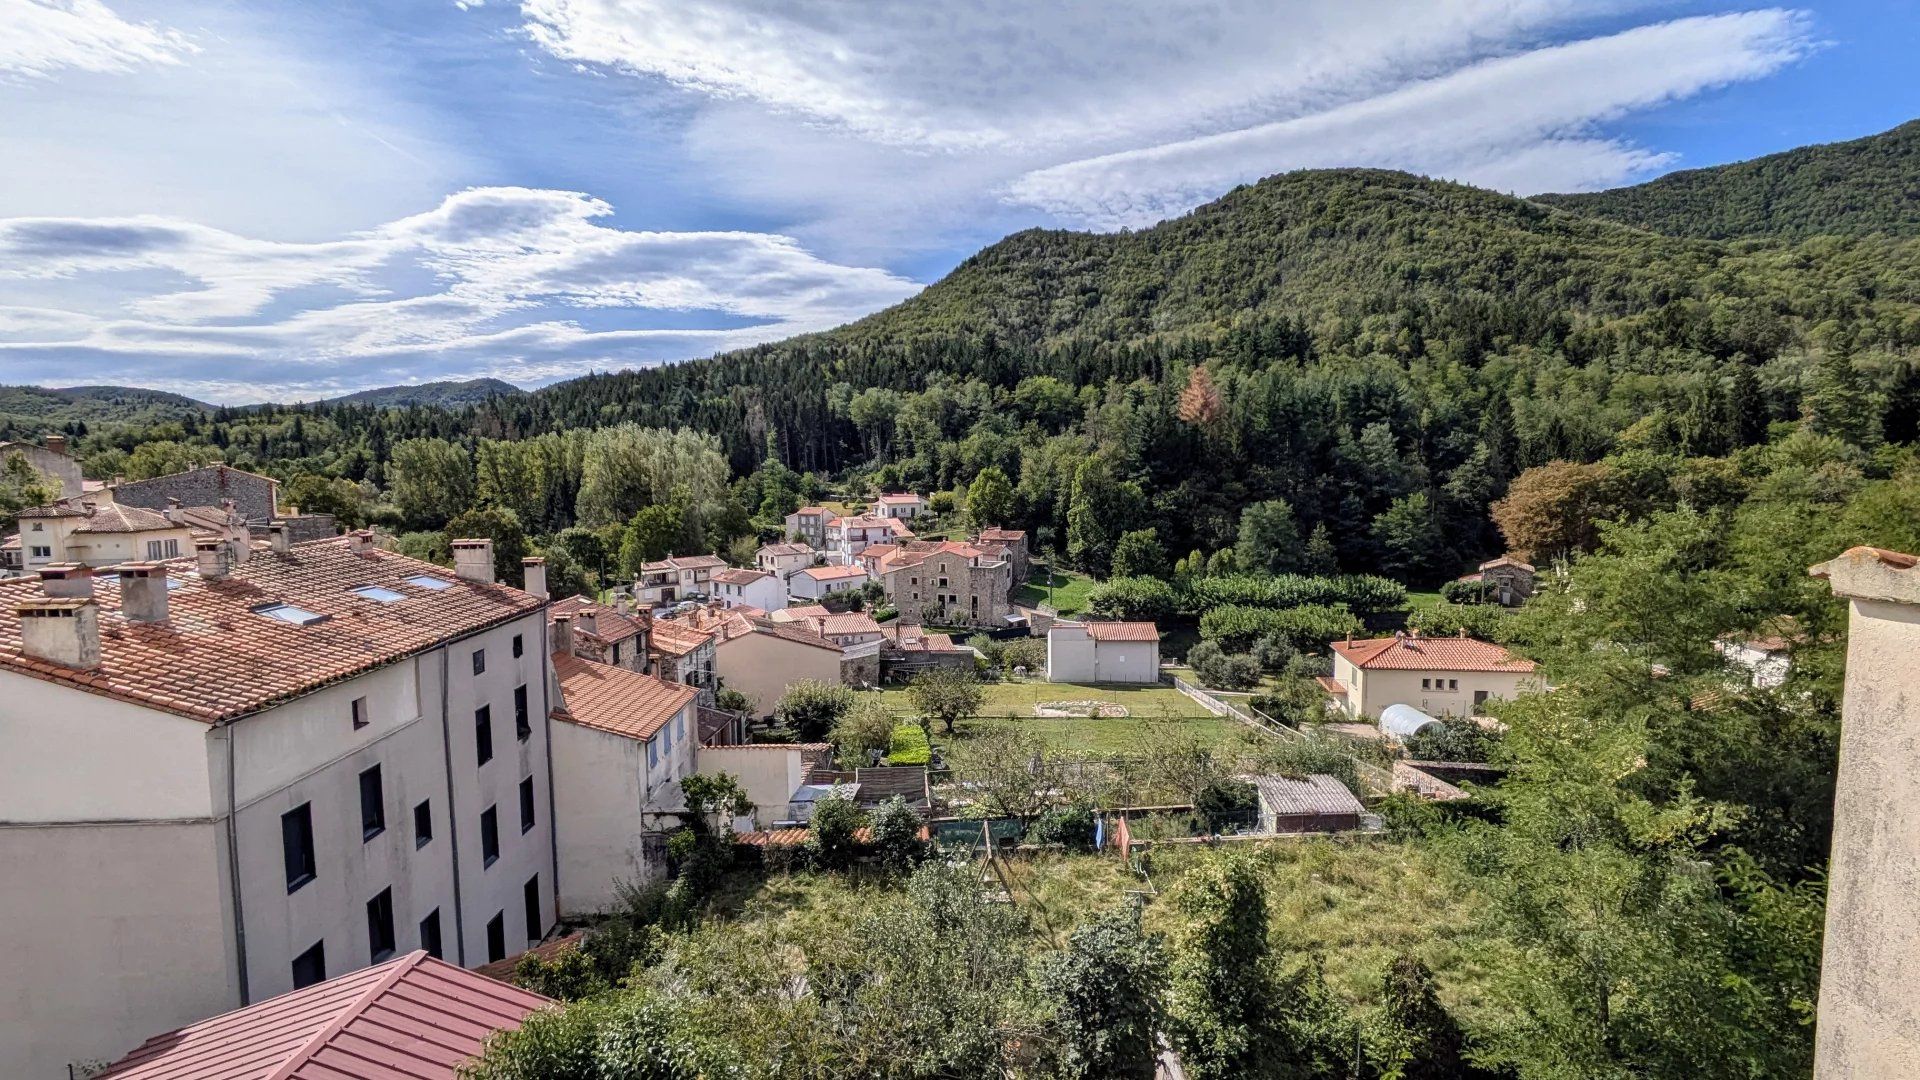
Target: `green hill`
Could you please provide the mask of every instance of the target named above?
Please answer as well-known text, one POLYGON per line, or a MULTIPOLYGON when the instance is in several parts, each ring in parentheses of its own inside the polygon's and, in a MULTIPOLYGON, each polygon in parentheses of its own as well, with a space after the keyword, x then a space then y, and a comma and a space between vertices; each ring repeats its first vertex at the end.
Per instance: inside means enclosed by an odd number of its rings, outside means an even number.
POLYGON ((215 407, 178 394, 125 386, 83 386, 60 388, 29 386, 0 386, 0 430, 22 435, 69 425, 124 424, 142 426, 180 420, 187 415, 209 413, 215 407))
POLYGON ((331 403, 369 405, 384 407, 427 406, 443 408, 456 408, 483 402, 491 398, 524 396, 527 391, 501 380, 490 377, 463 381, 442 381, 371 389, 330 399, 331 403))
POLYGON ((1641 185, 1587 194, 1546 194, 1533 197, 1535 202, 1672 235, 1717 239, 1882 233, 1905 236, 1920 235, 1920 119, 1880 134, 1851 141, 1805 147, 1729 165, 1676 172, 1641 185))

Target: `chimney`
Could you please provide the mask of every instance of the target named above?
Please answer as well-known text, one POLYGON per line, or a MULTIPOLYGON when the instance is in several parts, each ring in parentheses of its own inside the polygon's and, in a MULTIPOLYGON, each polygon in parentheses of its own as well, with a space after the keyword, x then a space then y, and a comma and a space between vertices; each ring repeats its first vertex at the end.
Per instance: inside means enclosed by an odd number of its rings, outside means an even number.
POLYGON ((167 573, 162 565, 151 563, 128 563, 118 567, 122 614, 129 622, 152 623, 166 622, 169 617, 169 594, 167 573))
POLYGON ((285 525, 276 523, 268 526, 267 530, 270 548, 275 554, 284 554, 288 553, 290 546, 289 528, 285 525))
POLYGON ((523 558, 524 591, 543 600, 549 598, 546 577, 546 560, 542 557, 535 556, 523 558))
POLYGON ((615 596, 615 610, 622 615, 632 615, 634 606, 631 595, 626 593, 620 593, 615 596))
POLYGON ((584 608, 574 613, 574 625, 580 630, 590 634, 598 634, 596 611, 591 608, 584 608))
POLYGON ((169 522, 178 523, 182 504, 180 499, 176 497, 169 497, 164 515, 169 522))
POLYGON ((195 540, 195 551, 198 573, 203 579, 214 580, 225 578, 230 567, 228 543, 223 539, 215 538, 204 538, 195 540))
POLYGON ((363 554, 372 550, 373 544, 373 534, 371 530, 363 529, 347 533, 347 546, 350 553, 363 554))
POLYGON ((101 660, 101 642, 97 606, 91 598, 50 598, 25 601, 15 608, 21 627, 22 651, 28 655, 66 668, 89 670, 99 667, 101 660))
POLYGON ((93 596, 92 569, 86 566, 72 563, 56 563, 43 566, 39 570, 43 592, 48 598, 67 599, 87 599, 93 596))
POLYGON ((45 447, 50 452, 63 455, 67 454, 67 437, 63 434, 49 433, 45 438, 45 447))
POLYGON ((568 614, 558 614, 553 617, 550 643, 552 652, 557 655, 573 655, 574 647, 572 629, 572 617, 568 614))
POLYGON ((493 543, 490 538, 456 539, 451 542, 456 574, 461 579, 483 584, 491 584, 494 580, 493 543))

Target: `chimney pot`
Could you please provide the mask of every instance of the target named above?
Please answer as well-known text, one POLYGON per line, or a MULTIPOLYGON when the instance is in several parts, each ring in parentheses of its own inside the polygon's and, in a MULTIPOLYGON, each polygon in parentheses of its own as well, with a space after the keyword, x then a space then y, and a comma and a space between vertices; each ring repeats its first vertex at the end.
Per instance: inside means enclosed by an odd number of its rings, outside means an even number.
POLYGON ((551 651, 557 655, 573 655, 574 649, 572 626, 572 616, 568 614, 558 614, 552 618, 551 651))
POLYGON ((63 434, 51 433, 45 436, 45 447, 49 452, 65 455, 67 451, 67 437, 63 434))
POLYGON ((549 598, 546 576, 546 560, 542 557, 534 556, 523 558, 524 591, 543 600, 549 598))
POLYGON ((17 606, 16 611, 21 627, 22 649, 26 654, 63 667, 84 670, 98 669, 101 661, 101 645, 97 604, 89 598, 52 598, 29 600, 17 606))
POLYGON ((349 551, 356 554, 369 552, 373 545, 373 534, 371 530, 363 529, 347 533, 349 551))
POLYGON ((289 529, 285 524, 276 524, 268 525, 267 530, 270 547, 274 553, 283 554, 288 553, 290 546, 289 529))
POLYGON ((56 563, 43 566, 39 570, 43 592, 47 597, 59 599, 92 598, 93 594, 92 569, 86 566, 72 563, 56 563))
POLYGON ((487 538, 454 539, 451 544, 455 565, 456 575, 462 579, 482 584, 490 584, 494 582, 493 541, 487 538))
POLYGON ((202 578, 212 580, 224 578, 230 568, 228 543, 223 539, 210 538, 195 541, 195 550, 197 571, 202 578))
POLYGON ((153 563, 122 564, 118 569, 122 616, 131 622, 150 623, 166 622, 169 617, 169 593, 167 572, 163 566, 153 563))

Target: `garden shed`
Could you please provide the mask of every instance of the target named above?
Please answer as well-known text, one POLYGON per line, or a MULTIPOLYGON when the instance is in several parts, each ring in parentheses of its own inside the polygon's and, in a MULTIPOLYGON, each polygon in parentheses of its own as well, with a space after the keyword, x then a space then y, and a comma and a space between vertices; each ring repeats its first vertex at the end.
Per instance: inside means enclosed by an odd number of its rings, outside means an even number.
POLYGON ((1260 830, 1265 833, 1336 832, 1358 830, 1365 807, 1341 781, 1330 775, 1316 774, 1304 777, 1260 776, 1251 778, 1259 800, 1260 830))

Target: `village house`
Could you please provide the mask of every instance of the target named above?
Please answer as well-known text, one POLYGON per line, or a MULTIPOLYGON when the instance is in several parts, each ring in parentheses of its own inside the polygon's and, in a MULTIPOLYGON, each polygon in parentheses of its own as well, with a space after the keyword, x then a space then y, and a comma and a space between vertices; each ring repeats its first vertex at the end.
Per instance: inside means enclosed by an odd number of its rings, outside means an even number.
POLYGON ((872 544, 901 542, 913 538, 913 533, 902 519, 880 516, 862 515, 836 518, 826 523, 823 550, 829 562, 844 565, 852 564, 863 549, 872 544))
POLYGON ((973 671, 979 656, 971 647, 955 643, 949 634, 927 632, 919 624, 905 624, 895 620, 881 626, 886 640, 881 650, 881 681, 905 681, 920 673, 937 668, 973 671))
POLYGON ((456 540, 454 572, 375 548, 370 533, 292 546, 280 530, 263 544, 197 539, 191 559, 118 565, 111 576, 68 566, 0 583, 0 824, 0 865, 34 871, 0 875, 0 948, 18 970, 34 972, 33 993, 0 1010, 0 1077, 62 1076, 70 1065, 119 1057, 148 1035, 247 1005, 419 947, 472 967, 542 940, 556 912, 544 598, 493 583, 491 541, 456 540))
POLYGON ((46 483, 54 499, 69 499, 85 494, 86 487, 80 463, 68 453, 68 441, 65 434, 47 434, 42 444, 14 441, 0 442, 0 465, 12 456, 22 458, 46 483))
POLYGON ((1753 633, 1724 635, 1714 642, 1714 648, 1732 668, 1744 675, 1753 687, 1764 689, 1774 688, 1784 683, 1791 669, 1791 652, 1802 636, 1796 621, 1788 616, 1770 621, 1753 633))
POLYGON ((701 747, 697 753, 698 770, 705 774, 729 774, 738 780, 755 809, 732 822, 741 831, 766 829, 787 818, 795 793, 804 787, 815 770, 829 768, 833 757, 833 747, 827 743, 768 743, 701 747))
POLYGON ((967 543, 908 541, 882 559, 880 575, 887 598, 904 621, 921 624, 997 628, 1006 626, 1015 615, 1010 599, 1014 584, 1011 561, 967 543))
POLYGON ((465 1064, 480 1056, 495 1033, 517 1030, 532 1013, 557 1005, 552 999, 445 962, 422 949, 148 1039, 138 1048, 93 1077, 97 1080, 240 1080, 244 1078, 363 1077, 377 1075, 388 1080, 458 1080, 465 1064))
POLYGON ((807 543, 794 542, 764 545, 756 551, 756 569, 775 575, 784 583, 794 572, 812 565, 817 561, 817 552, 807 543))
POLYGON ((746 607, 764 611, 785 606, 788 600, 788 591, 785 581, 769 571, 730 568, 713 575, 714 597, 725 607, 734 608, 746 607))
MULTIPOLYGON (((689 617, 654 619, 650 626, 649 646, 651 657, 649 673, 666 680, 692 687, 698 694, 702 706, 711 708, 715 704, 717 636, 712 629, 699 626, 689 617)), ((691 614, 698 618, 700 608, 691 614)))
POLYGON ((908 521, 928 512, 928 500, 917 493, 882 493, 870 504, 868 512, 871 516, 891 518, 908 521))
POLYGON ((1535 592, 1536 571, 1534 566, 1508 555, 1481 563, 1476 572, 1461 576, 1457 581, 1482 585, 1491 601, 1507 607, 1518 607, 1525 603, 1535 592))
MULTIPOLYGON (((835 685, 842 682, 843 647, 821 636, 808 620, 777 621, 762 614, 751 614, 739 609, 715 611, 708 608, 700 625, 711 627, 716 636, 716 671, 722 687, 742 693, 749 701, 752 716, 769 717, 789 685, 806 679, 835 685)), ((704 614, 696 611, 692 617, 700 619, 704 614)))
POLYGON ((246 522, 264 524, 274 521, 278 514, 278 481, 270 477, 220 463, 144 480, 117 482, 106 489, 112 501, 121 505, 163 511, 171 505, 202 506, 220 506, 231 500, 235 510, 246 522))
MULTIPOLYGON (((549 610, 550 621, 564 615, 571 619, 572 652, 580 658, 637 672, 645 672, 649 663, 648 636, 651 624, 650 612, 632 610, 629 602, 622 600, 611 606, 596 603, 583 595, 554 601, 549 610)), ((528 559, 529 569, 538 567, 540 586, 536 590, 534 577, 527 578, 528 591, 544 592, 544 559, 528 559)))
POLYGON ((1056 622, 1049 627, 1047 635, 1047 681, 1096 684, 1115 683, 1147 684, 1160 682, 1160 635, 1155 624, 1150 622, 1056 622))
POLYGON ((981 530, 969 540, 971 544, 989 555, 1005 559, 1012 564, 1014 587, 1026 582, 1031 575, 1031 569, 1027 534, 1022 530, 987 528, 981 530))
POLYGON ((659 608, 690 599, 702 599, 711 593, 711 580, 714 574, 727 568, 726 560, 710 555, 676 556, 643 565, 634 587, 634 594, 638 603, 647 608, 659 608))
POLYGON ((1539 686, 1533 662, 1514 657, 1498 645, 1465 637, 1432 637, 1405 631, 1392 637, 1331 643, 1335 673, 1319 680, 1336 705, 1351 717, 1377 719, 1389 705, 1404 704, 1432 717, 1476 715, 1490 698, 1508 699, 1539 686))
POLYGON ((801 541, 817 550, 826 547, 826 529, 829 522, 837 519, 839 515, 824 506, 804 506, 785 517, 785 535, 791 540, 801 541))
POLYGON ((698 736, 697 691, 691 687, 574 656, 571 616, 555 617, 551 644, 554 678, 559 691, 553 715, 552 750, 556 775, 565 778, 553 794, 561 910, 565 916, 606 911, 619 903, 619 883, 646 883, 664 874, 664 834, 678 824, 683 802, 677 781, 693 772, 698 736))
POLYGON ((860 566, 831 564, 806 568, 795 573, 787 580, 789 601, 818 601, 835 594, 857 591, 865 586, 870 579, 867 570, 860 566))
POLYGON ((95 567, 143 559, 151 561, 181 557, 192 552, 195 533, 191 526, 150 510, 76 500, 21 510, 18 520, 23 554, 21 570, 31 573, 51 564, 77 564, 95 567))

